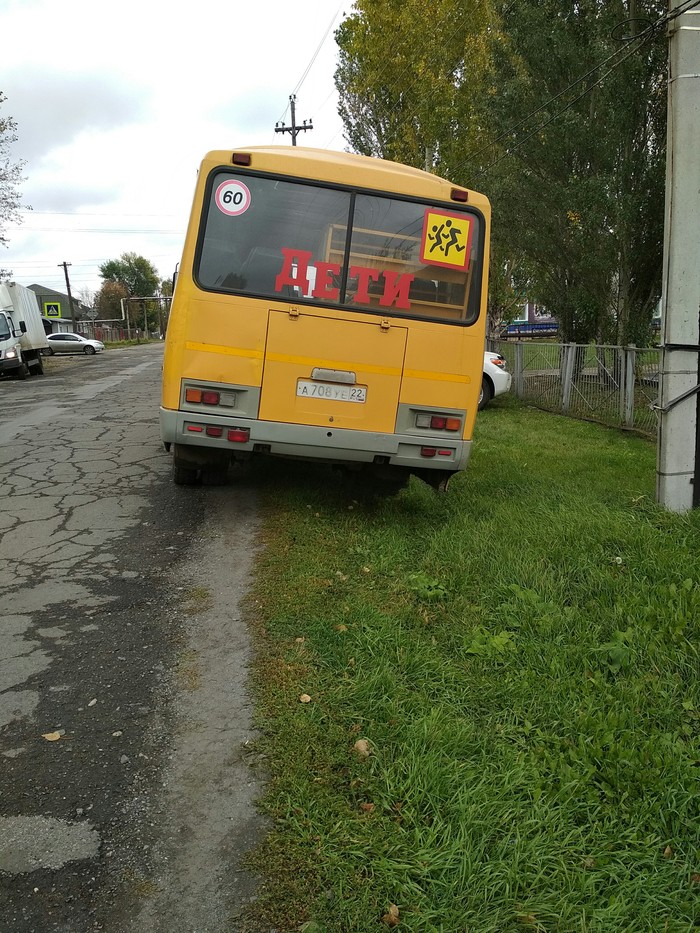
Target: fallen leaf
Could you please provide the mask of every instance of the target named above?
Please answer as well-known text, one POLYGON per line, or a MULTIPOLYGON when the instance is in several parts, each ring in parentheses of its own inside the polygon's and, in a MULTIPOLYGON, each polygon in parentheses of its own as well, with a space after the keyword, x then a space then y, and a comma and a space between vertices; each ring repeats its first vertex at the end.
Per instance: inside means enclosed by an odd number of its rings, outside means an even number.
POLYGON ((353 744, 353 749, 358 756, 362 758, 367 758, 370 754, 370 749, 369 742, 365 739, 359 739, 353 744))
POLYGON ((360 804, 360 809, 367 813, 374 811, 375 807, 374 803, 364 802, 360 804))
POLYGON ((671 858, 673 854, 673 850, 671 846, 667 845, 663 853, 663 857, 667 859, 671 858))
POLYGON ((690 880, 692 884, 700 884, 700 873, 693 873, 690 880))
POLYGON ((371 572, 371 568, 367 566, 365 566, 362 568, 362 572, 366 574, 368 574, 371 572))
POLYGON ((46 740, 51 742, 58 741, 61 737, 61 733, 57 731, 46 733, 41 736, 46 740))
POLYGON ((307 694, 302 694, 299 698, 299 702, 306 704, 311 702, 311 697, 307 694))
POLYGON ((347 630, 347 626, 343 624, 339 624, 335 626, 335 630, 341 633, 346 632, 347 630))
POLYGON ((300 644, 305 642, 305 637, 298 637, 295 639, 295 643, 300 644))
POLYGON ((397 906, 393 904, 391 904, 386 914, 382 917, 382 921, 389 926, 395 926, 399 924, 399 910, 397 906))

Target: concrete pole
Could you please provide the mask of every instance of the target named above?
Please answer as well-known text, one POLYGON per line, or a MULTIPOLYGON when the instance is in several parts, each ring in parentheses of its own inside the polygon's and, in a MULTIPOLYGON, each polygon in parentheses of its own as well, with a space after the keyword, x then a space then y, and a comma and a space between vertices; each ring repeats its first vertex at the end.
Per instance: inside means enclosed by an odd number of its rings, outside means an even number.
MULTIPOLYGON (((700 504, 700 473, 695 481, 698 464, 698 394, 693 392, 699 381, 700 305, 700 53, 700 9, 694 9, 670 21, 666 203, 662 297, 662 328, 664 348, 661 375, 660 415, 657 462, 657 501, 672 511, 684 512, 700 504)), ((669 0, 670 12, 682 5, 686 0, 669 0)))

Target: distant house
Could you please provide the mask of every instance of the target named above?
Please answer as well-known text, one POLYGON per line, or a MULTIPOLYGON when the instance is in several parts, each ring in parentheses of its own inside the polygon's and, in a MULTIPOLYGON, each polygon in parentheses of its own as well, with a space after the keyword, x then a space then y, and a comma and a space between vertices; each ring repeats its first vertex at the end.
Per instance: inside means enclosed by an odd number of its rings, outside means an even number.
MULTIPOLYGON (((68 295, 41 285, 33 284, 28 287, 36 294, 42 317, 51 324, 51 332, 57 333, 64 332, 70 332, 74 331, 70 302, 68 295)), ((81 332, 80 323, 92 321, 95 312, 74 296, 71 296, 76 320, 76 331, 81 332)))
POLYGON ((550 314, 542 307, 531 301, 525 301, 519 310, 519 316, 513 319, 504 329, 503 336, 510 336, 555 335, 558 330, 558 323, 555 317, 550 314))

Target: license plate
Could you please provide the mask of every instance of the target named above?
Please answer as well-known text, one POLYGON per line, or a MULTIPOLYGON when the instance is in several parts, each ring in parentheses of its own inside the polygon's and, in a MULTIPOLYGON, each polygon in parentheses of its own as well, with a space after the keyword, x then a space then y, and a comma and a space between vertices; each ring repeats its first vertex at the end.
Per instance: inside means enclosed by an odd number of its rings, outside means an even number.
POLYGON ((366 386, 354 386, 305 380, 298 380, 296 394, 300 397, 317 398, 326 400, 362 403, 366 402, 366 386))

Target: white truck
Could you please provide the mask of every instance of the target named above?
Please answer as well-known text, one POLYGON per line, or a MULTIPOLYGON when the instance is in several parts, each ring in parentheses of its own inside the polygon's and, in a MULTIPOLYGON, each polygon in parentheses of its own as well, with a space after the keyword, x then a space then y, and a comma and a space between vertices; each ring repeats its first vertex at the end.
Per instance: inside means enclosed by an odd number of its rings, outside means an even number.
POLYGON ((43 375, 42 351, 49 348, 43 321, 35 293, 30 289, 15 283, 0 283, 0 374, 7 374, 23 380, 30 374, 43 375))

